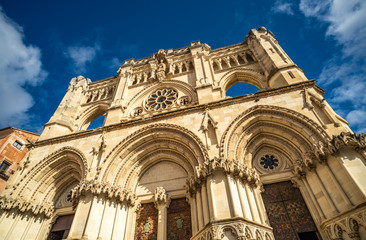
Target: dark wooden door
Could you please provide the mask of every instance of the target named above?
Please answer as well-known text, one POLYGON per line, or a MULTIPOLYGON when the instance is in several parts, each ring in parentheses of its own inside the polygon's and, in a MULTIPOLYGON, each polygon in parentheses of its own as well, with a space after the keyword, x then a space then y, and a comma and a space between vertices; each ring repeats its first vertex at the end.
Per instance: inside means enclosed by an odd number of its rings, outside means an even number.
POLYGON ((273 228, 274 235, 276 240, 293 240, 319 239, 317 232, 317 230, 309 211, 303 199, 299 189, 293 187, 291 181, 286 181, 286 182, 264 185, 264 192, 262 195, 270 223, 273 228))

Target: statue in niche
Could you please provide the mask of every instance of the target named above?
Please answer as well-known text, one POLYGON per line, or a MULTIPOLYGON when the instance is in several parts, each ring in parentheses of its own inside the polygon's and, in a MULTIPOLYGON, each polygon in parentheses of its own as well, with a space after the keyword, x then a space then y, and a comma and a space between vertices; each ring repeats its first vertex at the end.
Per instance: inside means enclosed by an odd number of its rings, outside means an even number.
POLYGON ((160 59, 160 61, 157 67, 157 72, 156 74, 158 81, 161 81, 165 79, 166 77, 166 72, 165 74, 166 68, 166 64, 165 64, 163 59, 160 59))
POLYGON ((166 72, 167 66, 165 62, 166 62, 165 54, 166 56, 166 54, 164 50, 159 50, 156 56, 157 58, 157 62, 156 75, 157 79, 159 82, 165 79, 166 79, 166 72))

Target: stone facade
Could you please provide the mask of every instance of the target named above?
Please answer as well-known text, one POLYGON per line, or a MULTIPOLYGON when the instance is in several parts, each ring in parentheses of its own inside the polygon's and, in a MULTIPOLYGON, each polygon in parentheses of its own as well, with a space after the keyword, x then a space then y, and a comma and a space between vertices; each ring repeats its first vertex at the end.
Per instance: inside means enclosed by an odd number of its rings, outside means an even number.
POLYGON ((45 127, 38 142, 34 145, 23 171, 18 171, 0 199, 1 219, 0 239, 45 239, 52 233, 58 218, 75 214, 66 239, 194 239, 257 239, 268 240, 282 237, 270 227, 277 219, 285 221, 286 215, 291 221, 283 225, 289 227, 297 240, 309 235, 324 239, 366 239, 366 213, 365 197, 366 191, 365 165, 366 159, 366 136, 352 133, 345 120, 335 113, 323 97, 324 93, 285 53, 269 30, 262 27, 251 30, 242 43, 212 50, 208 45, 197 41, 185 48, 161 50, 149 57, 138 60, 126 60, 115 76, 95 82, 83 77, 73 78, 63 100, 45 127), (233 98, 226 96, 226 91, 237 82, 249 83, 259 88, 258 92, 233 98), (285 197, 277 199, 268 197, 272 190, 262 193, 266 189, 271 189, 271 184, 284 182, 277 191, 285 197), (103 127, 92 130, 86 130, 91 122, 101 115, 105 116, 103 127), (304 217, 306 226, 297 226, 296 217, 304 217), (281 208, 278 213, 270 211, 281 208))

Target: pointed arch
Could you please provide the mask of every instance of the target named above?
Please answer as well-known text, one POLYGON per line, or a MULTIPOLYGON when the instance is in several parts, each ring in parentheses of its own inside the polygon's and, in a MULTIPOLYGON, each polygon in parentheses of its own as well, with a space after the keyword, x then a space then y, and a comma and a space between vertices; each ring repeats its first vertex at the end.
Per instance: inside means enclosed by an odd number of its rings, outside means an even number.
POLYGON ((106 113, 109 107, 109 104, 103 103, 98 103, 96 104, 91 106, 83 111, 80 115, 78 119, 76 124, 77 130, 86 130, 90 124, 92 122, 100 116, 106 113))
POLYGON ((263 90, 268 88, 268 86, 264 75, 259 72, 255 70, 244 67, 239 67, 227 72, 226 74, 221 77, 218 84, 221 89, 223 97, 226 93, 229 88, 235 84, 239 82, 247 83, 256 86, 258 89, 263 90))
POLYGON ((82 152, 75 148, 67 146, 60 149, 52 153, 28 170, 28 172, 19 182, 19 187, 14 190, 14 193, 19 196, 29 196, 30 199, 38 199, 42 202, 55 202, 57 197, 71 184, 82 181, 86 178, 88 166, 86 158, 82 152))
MULTIPOLYGON (((235 118, 234 120, 225 131, 221 139, 220 148, 220 155, 225 158, 237 160, 242 162, 247 161, 252 157, 247 157, 247 153, 255 151, 260 146, 264 146, 258 143, 266 143, 267 145, 280 146, 279 149, 283 149, 283 154, 297 158, 312 150, 314 146, 321 142, 326 142, 326 140, 330 140, 330 136, 316 123, 307 117, 299 113, 292 110, 280 107, 267 105, 258 105, 247 110, 235 118)), ((250 166, 251 162, 245 162, 250 166)))
POLYGON ((183 127, 172 124, 153 124, 140 129, 128 136, 114 147, 104 160, 102 164, 104 165, 103 170, 100 175, 101 182, 110 182, 119 185, 129 189, 134 188, 139 178, 148 168, 161 161, 169 161, 177 164, 183 168, 189 176, 193 175, 195 167, 202 163, 208 159, 208 154, 206 149, 202 142, 194 133, 183 127))

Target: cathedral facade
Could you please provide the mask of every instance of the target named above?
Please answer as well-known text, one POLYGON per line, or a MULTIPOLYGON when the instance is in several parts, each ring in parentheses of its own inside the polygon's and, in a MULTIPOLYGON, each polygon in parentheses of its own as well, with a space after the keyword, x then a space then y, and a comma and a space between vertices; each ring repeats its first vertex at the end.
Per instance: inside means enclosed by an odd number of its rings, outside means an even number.
POLYGON ((271 31, 262 27, 251 30, 242 43, 215 49, 198 41, 179 49, 160 50, 149 57, 138 60, 128 59, 119 69, 116 76, 94 82, 81 76, 72 79, 66 94, 36 143, 29 144, 29 151, 0 198, 0 239, 98 239, 145 240, 190 239, 194 240, 243 239, 269 240, 278 239, 366 239, 366 137, 352 132, 345 120, 335 113, 323 97, 324 91, 316 85, 314 80, 308 80, 302 71, 281 48, 271 31), (236 97, 230 97, 225 94, 231 86, 241 82, 256 86, 260 91, 236 97), (87 130, 90 123, 103 114, 105 118, 102 128, 87 130))

